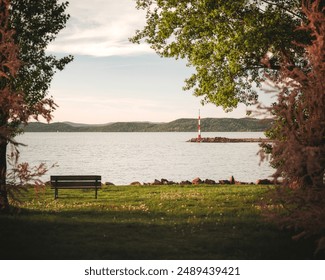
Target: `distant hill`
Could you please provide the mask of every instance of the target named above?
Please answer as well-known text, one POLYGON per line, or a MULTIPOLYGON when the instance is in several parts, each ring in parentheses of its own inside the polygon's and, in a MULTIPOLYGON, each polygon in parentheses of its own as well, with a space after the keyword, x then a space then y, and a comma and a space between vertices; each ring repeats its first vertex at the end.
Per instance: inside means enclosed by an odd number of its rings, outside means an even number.
MULTIPOLYGON (((197 131, 197 119, 187 119, 183 118, 166 123, 136 122, 120 122, 97 125, 83 124, 77 124, 69 122, 57 122, 48 124, 37 122, 31 122, 28 126, 24 128, 25 132, 193 132, 197 131)), ((243 118, 239 119, 231 118, 205 118, 201 120, 201 130, 204 132, 227 132, 264 131, 271 125, 271 119, 265 119, 243 118)))

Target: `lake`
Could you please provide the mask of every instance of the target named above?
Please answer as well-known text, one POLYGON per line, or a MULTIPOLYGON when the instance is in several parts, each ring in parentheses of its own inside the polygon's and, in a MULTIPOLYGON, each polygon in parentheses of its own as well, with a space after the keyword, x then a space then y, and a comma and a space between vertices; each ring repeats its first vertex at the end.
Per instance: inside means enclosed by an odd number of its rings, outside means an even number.
MULTIPOLYGON (((51 175, 101 175, 103 182, 111 182, 117 185, 126 185, 134 181, 147 182, 152 182, 156 179, 164 178, 168 180, 179 182, 183 180, 192 180, 197 177, 216 180, 228 179, 233 175, 237 181, 254 182, 258 179, 267 178, 274 172, 267 162, 260 164, 260 160, 258 155, 259 147, 258 143, 191 143, 185 142, 191 138, 196 137, 196 133, 191 132, 149 133, 136 133, 26 133, 15 139, 27 145, 20 148, 21 154, 21 161, 27 161, 34 165, 43 162, 50 166, 57 163, 48 173, 45 180, 51 175)), ((263 137, 263 133, 257 132, 229 132, 225 133, 216 132, 212 133, 204 133, 201 137, 221 137, 238 138, 263 137)))

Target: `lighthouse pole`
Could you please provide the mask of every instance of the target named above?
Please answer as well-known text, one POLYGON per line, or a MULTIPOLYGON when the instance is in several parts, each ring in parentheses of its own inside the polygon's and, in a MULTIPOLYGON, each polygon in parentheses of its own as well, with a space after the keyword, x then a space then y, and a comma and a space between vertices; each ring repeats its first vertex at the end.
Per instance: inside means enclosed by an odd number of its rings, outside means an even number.
POLYGON ((200 115, 200 111, 199 109, 198 124, 198 137, 197 138, 198 142, 201 142, 201 124, 200 115))

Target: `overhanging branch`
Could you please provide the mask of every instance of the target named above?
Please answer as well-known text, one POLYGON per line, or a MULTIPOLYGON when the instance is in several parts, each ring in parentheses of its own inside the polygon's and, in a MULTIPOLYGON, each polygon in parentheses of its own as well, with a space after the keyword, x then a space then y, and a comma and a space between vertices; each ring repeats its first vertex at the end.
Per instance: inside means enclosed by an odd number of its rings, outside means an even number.
POLYGON ((270 5, 278 7, 282 9, 288 13, 293 15, 301 19, 304 19, 303 16, 299 15, 299 14, 294 12, 290 10, 284 6, 278 3, 273 2, 265 0, 260 0, 260 1, 270 5))

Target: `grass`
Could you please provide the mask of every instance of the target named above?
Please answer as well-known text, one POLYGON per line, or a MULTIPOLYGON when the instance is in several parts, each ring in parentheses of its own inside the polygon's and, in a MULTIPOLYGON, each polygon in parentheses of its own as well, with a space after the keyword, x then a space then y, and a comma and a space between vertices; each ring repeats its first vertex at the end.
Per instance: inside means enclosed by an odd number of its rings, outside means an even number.
POLYGON ((115 186, 105 187, 99 191, 98 199, 94 200, 94 190, 59 190, 60 199, 54 200, 53 190, 47 189, 37 196, 30 190, 21 205, 19 213, 8 215, 0 215, 0 240, 2 240, 1 253, 2 259, 168 259, 308 259, 312 257, 312 246, 303 241, 297 243, 292 241, 289 233, 280 231, 263 220, 258 203, 265 195, 268 189, 264 186, 115 186))

